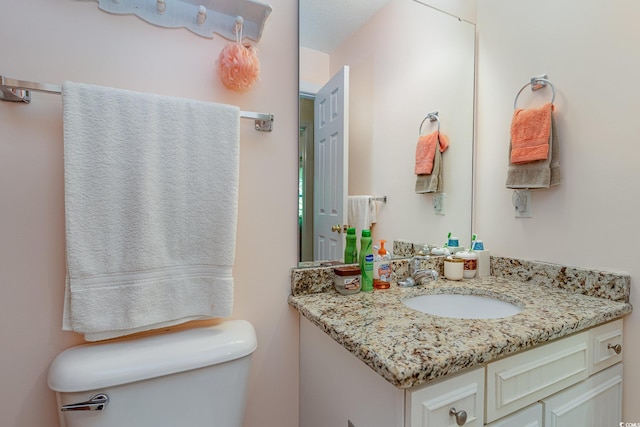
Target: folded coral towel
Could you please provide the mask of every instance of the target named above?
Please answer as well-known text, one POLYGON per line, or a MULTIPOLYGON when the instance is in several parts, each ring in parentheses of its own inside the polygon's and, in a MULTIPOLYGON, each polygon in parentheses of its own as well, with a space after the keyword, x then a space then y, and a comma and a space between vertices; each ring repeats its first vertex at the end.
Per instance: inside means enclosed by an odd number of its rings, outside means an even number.
POLYGON ((423 135, 419 137, 416 149, 415 172, 416 175, 420 175, 431 174, 433 169, 436 150, 438 148, 441 153, 445 151, 448 148, 449 142, 448 138, 437 130, 427 135, 423 135))
POLYGON ((506 182, 506 187, 513 189, 525 189, 548 188, 559 184, 560 180, 559 141, 556 126, 555 118, 552 114, 551 119, 551 128, 548 142, 549 148, 549 153, 546 159, 533 161, 520 164, 509 164, 506 182))
POLYGON ((547 159, 549 151, 549 142, 551 130, 551 118, 554 104, 548 103, 539 108, 527 109, 516 109, 512 118, 511 131, 511 143, 510 160, 512 164, 519 164, 539 160, 543 160, 547 159))
POLYGON ((182 323, 190 320, 230 316, 233 302, 232 268, 235 252, 239 151, 239 111, 238 107, 67 82, 63 87, 65 191, 67 270, 64 329, 84 334, 87 340, 94 341, 182 323))

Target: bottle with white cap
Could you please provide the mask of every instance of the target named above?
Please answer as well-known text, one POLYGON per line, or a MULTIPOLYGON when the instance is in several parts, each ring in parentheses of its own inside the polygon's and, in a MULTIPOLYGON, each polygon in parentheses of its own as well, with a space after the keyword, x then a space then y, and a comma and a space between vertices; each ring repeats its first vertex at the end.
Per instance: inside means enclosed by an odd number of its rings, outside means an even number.
POLYGON ((490 252, 484 248, 483 240, 476 240, 474 239, 472 243, 472 251, 477 254, 478 262, 477 273, 477 277, 483 277, 491 275, 490 266, 490 252))

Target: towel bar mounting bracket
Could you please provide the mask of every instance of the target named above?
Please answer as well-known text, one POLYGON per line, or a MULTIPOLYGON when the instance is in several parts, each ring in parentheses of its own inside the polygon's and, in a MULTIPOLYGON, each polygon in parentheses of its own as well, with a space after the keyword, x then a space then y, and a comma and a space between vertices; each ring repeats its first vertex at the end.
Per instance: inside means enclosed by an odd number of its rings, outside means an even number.
POLYGON ((0 86, 0 99, 4 101, 15 102, 30 103, 31 99, 31 94, 29 90, 11 89, 7 88, 3 86, 0 86))
POLYGON ((249 113, 243 112, 244 117, 253 118, 255 119, 255 130, 263 132, 270 132, 273 130, 274 114, 258 114, 254 117, 249 117, 249 113))
POLYGON ((532 77, 530 82, 531 88, 532 91, 536 91, 542 89, 547 86, 548 74, 544 74, 536 77, 532 77))
POLYGON ((530 86, 532 92, 548 87, 552 90, 552 95, 551 104, 554 104, 556 94, 554 86, 548 79, 548 74, 544 74, 540 76, 532 77, 529 82, 524 85, 518 92, 514 100, 514 109, 517 109, 517 105, 518 99, 520 95, 526 88, 530 86))

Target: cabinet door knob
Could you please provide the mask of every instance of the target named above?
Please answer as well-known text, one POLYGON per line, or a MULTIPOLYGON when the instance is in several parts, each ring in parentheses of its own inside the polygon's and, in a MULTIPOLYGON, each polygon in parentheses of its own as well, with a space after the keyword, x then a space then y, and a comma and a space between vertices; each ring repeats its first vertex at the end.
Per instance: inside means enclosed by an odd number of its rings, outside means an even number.
POLYGON ((467 415, 466 411, 462 410, 458 411, 453 407, 451 407, 449 413, 451 416, 455 416, 456 422, 458 426, 462 426, 466 423, 467 419, 467 415))
POLYGON ((611 345, 613 344, 609 344, 608 343, 607 348, 613 350, 616 354, 620 354, 622 350, 622 346, 619 344, 611 345))

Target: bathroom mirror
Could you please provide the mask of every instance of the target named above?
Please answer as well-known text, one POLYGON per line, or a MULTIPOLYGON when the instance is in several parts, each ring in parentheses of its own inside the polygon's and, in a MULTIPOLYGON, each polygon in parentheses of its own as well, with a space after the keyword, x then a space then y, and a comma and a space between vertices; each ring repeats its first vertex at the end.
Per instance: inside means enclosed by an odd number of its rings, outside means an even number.
POLYGON ((381 239, 443 244, 449 232, 458 237, 462 245, 469 246, 472 232, 475 34, 475 25, 430 6, 428 1, 402 0, 357 2, 300 0, 300 85, 301 89, 300 150, 300 262, 314 260, 308 231, 310 195, 313 191, 308 148, 313 138, 303 131, 312 123, 313 88, 321 86, 346 65, 349 69, 349 90, 348 159, 345 163, 349 195, 386 196, 387 203, 377 202, 377 220, 372 229, 374 244, 381 239), (450 143, 443 155, 443 187, 440 195, 415 193, 416 177, 414 173, 416 146, 420 129, 425 135, 437 130, 437 122, 422 121, 431 112, 438 112, 440 131, 449 138, 450 143), (328 6, 324 11, 310 13, 315 21, 327 20, 319 25, 333 35, 345 17, 340 5, 351 4, 349 13, 370 17, 334 48, 315 48, 306 32, 305 18, 318 2, 328 6), (356 12, 353 8, 358 4, 380 9, 356 12), (436 203, 442 203, 440 212, 433 209, 436 203), (335 10, 340 16, 330 17, 330 10, 335 10))

